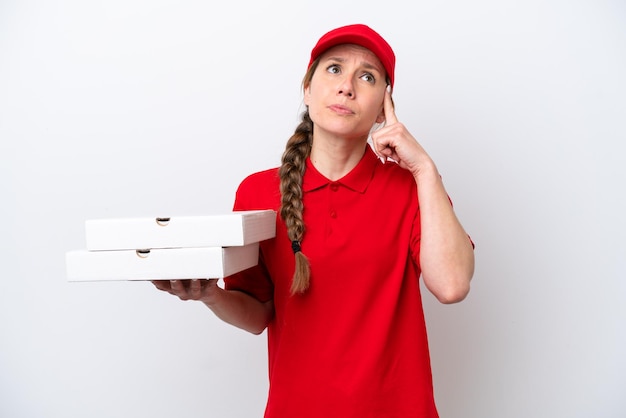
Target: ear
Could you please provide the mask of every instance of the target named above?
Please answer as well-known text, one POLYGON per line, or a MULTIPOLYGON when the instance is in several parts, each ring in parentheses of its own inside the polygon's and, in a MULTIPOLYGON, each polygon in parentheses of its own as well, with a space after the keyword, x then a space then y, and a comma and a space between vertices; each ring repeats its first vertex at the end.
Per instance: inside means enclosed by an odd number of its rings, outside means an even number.
POLYGON ((304 95, 303 100, 305 105, 308 106, 309 106, 310 96, 310 84, 304 87, 304 95))
POLYGON ((382 123, 386 120, 384 112, 384 107, 382 107, 380 112, 376 119, 376 123, 382 123))

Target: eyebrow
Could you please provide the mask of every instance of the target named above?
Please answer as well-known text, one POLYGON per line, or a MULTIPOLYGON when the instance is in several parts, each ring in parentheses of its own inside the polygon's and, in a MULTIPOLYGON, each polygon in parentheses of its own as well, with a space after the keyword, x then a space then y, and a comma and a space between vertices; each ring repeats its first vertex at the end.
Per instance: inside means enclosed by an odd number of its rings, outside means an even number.
MULTIPOLYGON (((365 68, 370 70, 374 70, 382 74, 383 70, 379 67, 367 61, 362 61, 361 64, 365 68)), ((334 61, 342 63, 346 61, 346 59, 341 57, 333 56, 329 56, 324 59, 324 61, 334 61)))

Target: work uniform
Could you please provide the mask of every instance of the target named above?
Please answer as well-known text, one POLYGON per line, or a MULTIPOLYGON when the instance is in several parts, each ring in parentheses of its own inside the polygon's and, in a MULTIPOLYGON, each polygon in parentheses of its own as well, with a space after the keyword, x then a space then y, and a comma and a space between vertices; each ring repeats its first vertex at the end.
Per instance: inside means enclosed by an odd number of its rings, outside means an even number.
MULTIPOLYGON (((303 195, 305 231, 301 246, 311 265, 311 287, 302 295, 290 295, 290 288, 294 271, 294 257, 284 222, 278 215, 276 238, 261 242, 259 265, 224 279, 226 288, 243 291, 262 301, 274 300, 275 315, 268 327, 269 392, 265 418, 412 418, 433 418, 438 416, 434 401, 427 337, 419 285, 420 218, 415 180, 410 173, 392 162, 382 164, 368 145, 364 156, 355 168, 340 180, 330 181, 317 171, 308 158, 303 181, 303 195)), ((249 175, 238 187, 234 210, 280 209, 280 198, 278 168, 249 175)))

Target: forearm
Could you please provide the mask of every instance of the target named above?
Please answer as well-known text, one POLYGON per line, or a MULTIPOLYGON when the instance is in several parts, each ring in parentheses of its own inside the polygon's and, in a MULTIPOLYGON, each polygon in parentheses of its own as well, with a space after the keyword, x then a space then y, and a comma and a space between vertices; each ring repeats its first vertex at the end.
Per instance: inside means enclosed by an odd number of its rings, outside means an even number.
POLYGON ((434 164, 429 164, 426 168, 414 175, 417 183, 421 226, 420 261, 424 283, 429 290, 443 303, 454 303, 463 300, 469 291, 470 283, 474 270, 474 251, 468 235, 457 218, 449 199, 440 176, 434 164))
POLYGON ((227 323, 252 333, 259 334, 265 329, 272 318, 274 314, 273 301, 262 302, 247 294, 239 291, 222 289, 216 286, 215 291, 210 299, 205 299, 201 301, 219 318, 227 323))

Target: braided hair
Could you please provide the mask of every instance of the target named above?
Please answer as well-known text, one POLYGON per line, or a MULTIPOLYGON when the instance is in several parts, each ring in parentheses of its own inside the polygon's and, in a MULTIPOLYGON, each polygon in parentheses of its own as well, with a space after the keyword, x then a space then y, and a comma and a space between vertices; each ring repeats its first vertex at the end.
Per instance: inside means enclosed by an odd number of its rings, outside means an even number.
MULTIPOLYGON (((301 246, 305 231, 303 216, 304 207, 303 202, 302 180, 305 172, 306 160, 311 151, 313 138, 313 123, 307 109, 302 115, 301 122, 296 128, 294 133, 287 142, 285 151, 282 156, 281 165, 279 169, 281 200, 280 215, 286 224, 288 237, 291 241, 295 259, 295 269, 291 287, 292 295, 305 293, 310 286, 310 268, 308 259, 302 251, 301 246)), ((303 87, 307 87, 317 66, 317 61, 308 70, 303 81, 303 87)))

